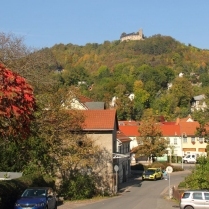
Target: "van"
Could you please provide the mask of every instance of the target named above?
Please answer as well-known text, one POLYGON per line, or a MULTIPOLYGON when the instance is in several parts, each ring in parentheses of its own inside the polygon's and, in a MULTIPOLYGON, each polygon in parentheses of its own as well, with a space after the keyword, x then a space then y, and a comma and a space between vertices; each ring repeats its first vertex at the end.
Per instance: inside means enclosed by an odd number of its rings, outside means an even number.
POLYGON ((191 153, 193 154, 187 154, 187 155, 183 157, 183 162, 186 163, 196 163, 197 161, 198 156, 199 158, 199 154, 195 153, 191 153))

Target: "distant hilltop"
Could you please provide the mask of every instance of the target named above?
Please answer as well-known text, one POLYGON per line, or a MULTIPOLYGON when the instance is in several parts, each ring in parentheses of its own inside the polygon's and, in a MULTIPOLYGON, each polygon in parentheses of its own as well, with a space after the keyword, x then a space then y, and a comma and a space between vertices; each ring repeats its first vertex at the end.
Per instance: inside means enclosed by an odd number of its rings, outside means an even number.
POLYGON ((126 33, 122 33, 120 37, 121 42, 122 41, 129 40, 144 40, 143 30, 141 28, 138 32, 134 33, 135 32, 127 34, 126 33))

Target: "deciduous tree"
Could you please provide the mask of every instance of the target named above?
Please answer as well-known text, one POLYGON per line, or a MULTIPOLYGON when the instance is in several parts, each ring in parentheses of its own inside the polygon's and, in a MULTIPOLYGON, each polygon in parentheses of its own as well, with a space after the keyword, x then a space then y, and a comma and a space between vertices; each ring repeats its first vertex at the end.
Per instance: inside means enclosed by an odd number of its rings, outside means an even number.
POLYGON ((29 135, 30 131, 30 123, 33 118, 33 114, 35 109, 35 100, 32 87, 28 84, 24 78, 8 69, 3 66, 5 65, 0 64, 0 137, 5 138, 12 138, 17 140, 19 138, 25 138, 29 135))
POLYGON ((139 130, 140 136, 138 139, 139 146, 136 148, 136 157, 140 156, 144 156, 151 157, 153 161, 155 161, 155 157, 159 157, 164 155, 166 153, 166 149, 168 144, 168 141, 164 138, 162 136, 161 129, 160 131, 160 126, 156 121, 154 117, 150 117, 145 119, 140 123, 139 130))

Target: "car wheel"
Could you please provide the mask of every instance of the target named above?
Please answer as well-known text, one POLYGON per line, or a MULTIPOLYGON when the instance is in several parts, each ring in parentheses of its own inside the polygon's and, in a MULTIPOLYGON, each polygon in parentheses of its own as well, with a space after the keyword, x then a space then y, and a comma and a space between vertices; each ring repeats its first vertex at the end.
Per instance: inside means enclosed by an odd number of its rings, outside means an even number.
POLYGON ((155 175, 154 180, 155 182, 157 179, 155 175))
POLYGON ((195 209, 191 206, 186 206, 185 209, 195 209))

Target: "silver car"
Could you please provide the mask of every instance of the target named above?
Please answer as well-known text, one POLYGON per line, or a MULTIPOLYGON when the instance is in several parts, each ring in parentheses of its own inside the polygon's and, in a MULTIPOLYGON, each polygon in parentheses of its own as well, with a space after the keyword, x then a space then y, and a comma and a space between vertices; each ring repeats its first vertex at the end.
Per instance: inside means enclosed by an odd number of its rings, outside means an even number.
POLYGON ((202 209, 209 208, 209 191, 207 190, 188 190, 183 193, 180 202, 180 209, 202 209))

